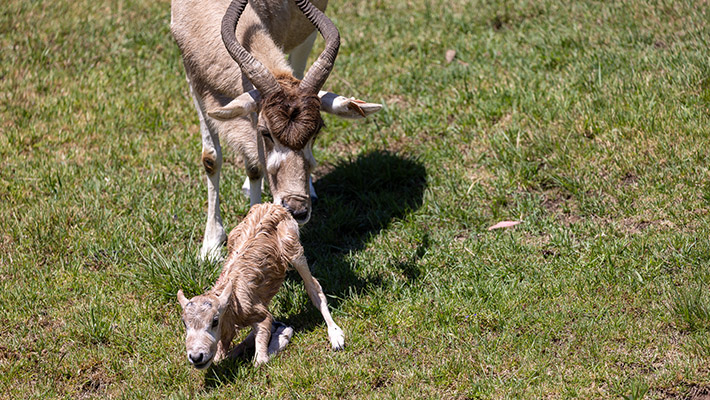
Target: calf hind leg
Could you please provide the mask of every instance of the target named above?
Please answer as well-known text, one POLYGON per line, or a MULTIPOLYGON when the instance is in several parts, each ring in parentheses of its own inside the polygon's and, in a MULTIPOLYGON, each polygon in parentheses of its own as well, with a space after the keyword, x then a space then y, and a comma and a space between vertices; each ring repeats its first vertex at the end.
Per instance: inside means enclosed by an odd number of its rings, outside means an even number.
MULTIPOLYGON (((267 350, 269 357, 272 357, 283 350, 288 344, 293 335, 294 331, 293 328, 275 320, 271 329, 271 338, 267 350)), ((253 329, 243 341, 231 349, 228 356, 231 358, 240 357, 246 352, 255 348, 255 332, 253 329)))
POLYGON ((270 358, 282 351, 288 344, 293 335, 294 331, 293 328, 282 323, 274 320, 271 331, 271 339, 268 348, 268 354, 270 358))

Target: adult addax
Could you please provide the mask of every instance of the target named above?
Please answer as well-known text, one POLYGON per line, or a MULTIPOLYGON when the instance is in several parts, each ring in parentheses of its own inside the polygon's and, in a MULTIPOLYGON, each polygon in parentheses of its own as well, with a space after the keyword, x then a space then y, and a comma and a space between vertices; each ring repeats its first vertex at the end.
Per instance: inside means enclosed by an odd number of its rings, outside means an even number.
POLYGON ((201 252, 203 258, 218 254, 218 250, 226 238, 219 209, 219 182, 222 163, 221 139, 242 155, 245 163, 251 206, 260 202, 263 175, 267 175, 274 203, 283 205, 301 225, 310 219, 312 187, 309 176, 316 164, 312 149, 314 140, 322 126, 321 111, 347 118, 363 118, 381 109, 381 105, 348 98, 321 90, 331 71, 338 52, 340 39, 337 27, 320 11, 326 8, 327 0, 257 0, 247 4, 247 0, 215 0, 211 1, 172 0, 171 31, 180 49, 189 85, 199 117, 202 140, 202 162, 207 175, 208 199, 208 216, 201 252), (303 79, 299 80, 315 37, 314 25, 326 40, 326 46, 303 79), (286 58, 286 52, 291 52, 291 65, 286 58))

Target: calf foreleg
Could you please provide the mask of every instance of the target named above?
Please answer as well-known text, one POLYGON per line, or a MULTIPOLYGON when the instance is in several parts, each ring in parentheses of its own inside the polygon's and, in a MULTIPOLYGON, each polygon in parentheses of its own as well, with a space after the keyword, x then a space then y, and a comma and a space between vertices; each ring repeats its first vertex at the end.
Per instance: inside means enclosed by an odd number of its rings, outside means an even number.
POLYGON ((228 354, 227 351, 229 348, 234 337, 236 332, 234 328, 230 328, 227 332, 222 331, 222 338, 218 344, 218 348, 214 358, 214 362, 216 363, 220 361, 228 354))
POLYGON ((260 365, 268 362, 269 358, 268 349, 271 336, 271 329, 273 321, 271 314, 265 311, 265 318, 260 322, 253 324, 253 328, 255 335, 255 365, 260 365))
POLYGON ((328 327, 328 334, 333 350, 339 350, 345 347, 344 334, 342 330, 334 321, 328 309, 326 298, 319 283, 311 274, 305 256, 301 255, 297 259, 293 260, 292 264, 302 278, 307 292, 311 300, 321 313, 328 327))

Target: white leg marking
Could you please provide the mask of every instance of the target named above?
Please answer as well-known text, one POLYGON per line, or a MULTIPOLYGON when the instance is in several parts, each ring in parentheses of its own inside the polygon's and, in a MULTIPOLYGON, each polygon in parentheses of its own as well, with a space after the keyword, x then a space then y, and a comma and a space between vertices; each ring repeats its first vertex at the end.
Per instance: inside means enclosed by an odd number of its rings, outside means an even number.
POLYGON ((226 239, 226 235, 223 226, 220 212, 219 197, 219 184, 222 159, 222 153, 218 135, 216 132, 210 132, 209 128, 205 120, 200 100, 190 85, 190 89, 192 94, 195 107, 197 110, 199 119, 203 154, 210 154, 213 158, 213 166, 214 170, 212 175, 207 175, 208 207, 206 227, 200 254, 200 259, 218 260, 221 256, 222 245, 226 239))
POLYGON ((247 177, 244 182, 241 188, 241 189, 243 193, 246 197, 250 197, 250 179, 247 177))
POLYGON ((263 191, 264 187, 264 179, 260 178, 256 180, 252 180, 247 177, 244 182, 241 189, 243 194, 250 199, 250 207, 256 204, 261 203, 261 195, 263 191))
POLYGON ((333 350, 340 350, 344 348, 345 344, 344 333, 340 327, 335 323, 328 309, 326 298, 319 283, 311 274, 305 256, 302 256, 292 262, 292 264, 302 278, 306 289, 311 300, 321 313, 328 327, 328 334, 333 350))
POLYGON ((213 175, 207 177, 208 197, 208 213, 203 243, 200 253, 200 258, 203 260, 217 261, 221 259, 222 255, 222 245, 226 240, 226 235, 223 226, 219 210, 219 171, 213 175))

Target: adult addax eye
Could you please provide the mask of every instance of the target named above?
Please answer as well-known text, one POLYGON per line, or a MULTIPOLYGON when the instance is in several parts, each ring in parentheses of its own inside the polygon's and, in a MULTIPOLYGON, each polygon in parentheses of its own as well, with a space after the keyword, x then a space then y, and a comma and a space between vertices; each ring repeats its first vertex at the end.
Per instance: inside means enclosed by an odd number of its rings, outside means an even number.
POLYGON ((219 323, 219 319, 218 318, 214 318, 212 322, 212 325, 211 326, 213 329, 217 327, 219 323))
POLYGON ((273 142, 273 139, 268 129, 264 128, 260 128, 259 131, 263 137, 273 142))

